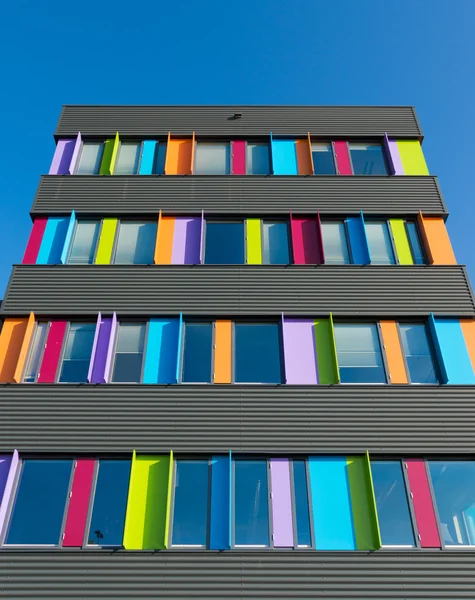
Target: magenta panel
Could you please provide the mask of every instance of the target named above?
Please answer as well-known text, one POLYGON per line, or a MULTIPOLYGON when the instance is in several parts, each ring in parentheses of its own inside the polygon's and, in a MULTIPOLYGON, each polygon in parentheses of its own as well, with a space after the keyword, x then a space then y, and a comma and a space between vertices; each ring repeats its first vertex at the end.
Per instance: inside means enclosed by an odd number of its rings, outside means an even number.
POLYGON ((421 459, 406 459, 410 490, 412 494, 414 510, 418 531, 420 538, 421 547, 426 548, 440 548, 441 544, 433 502, 426 469, 425 461, 421 459))
POLYGON ((288 459, 278 458, 270 460, 271 487, 272 495, 272 515, 274 539, 274 547, 293 547, 294 543, 292 513, 291 487, 290 480, 290 469, 288 459))
POLYGON ((65 333, 67 325, 67 321, 53 321, 50 326, 46 343, 43 357, 38 378, 38 383, 54 383, 55 381, 58 365, 65 333))
POLYGON ((41 244, 43 239, 44 232, 47 224, 47 218, 38 218, 34 220, 32 228, 25 252, 23 257, 22 264, 36 264, 36 262, 41 244))
POLYGON ((286 384, 314 384, 318 383, 316 352, 315 348, 314 321, 310 319, 304 319, 286 318, 284 315, 283 322, 283 338, 286 384))
POLYGON ((233 175, 245 175, 247 170, 246 167, 246 141, 232 141, 232 165, 231 167, 233 175))
POLYGON ((69 170, 75 147, 76 140, 72 139, 66 139, 64 140, 59 140, 57 144, 49 172, 50 175, 64 175, 69 174, 69 170))
POLYGON ((2 456, 1 459, 7 459, 8 463, 8 473, 2 490, 0 488, 0 535, 2 531, 5 523, 8 508, 13 490, 16 475, 19 465, 19 455, 17 450, 14 449, 13 456, 9 457, 2 456))
POLYGON ((81 547, 83 544, 91 492, 95 463, 94 459, 81 459, 77 461, 75 469, 65 527, 63 543, 63 547, 81 547))
POLYGON ((171 264, 200 264, 201 227, 201 217, 192 218, 182 217, 176 217, 174 227, 174 234, 172 252, 172 259, 171 264))
POLYGON ((335 154, 337 169, 339 175, 352 175, 352 170, 350 157, 348 147, 347 141, 334 141, 333 144, 335 154))
POLYGON ((296 218, 291 215, 291 225, 292 243, 294 264, 323 264, 323 252, 321 242, 321 234, 319 230, 319 222, 317 218, 296 218))

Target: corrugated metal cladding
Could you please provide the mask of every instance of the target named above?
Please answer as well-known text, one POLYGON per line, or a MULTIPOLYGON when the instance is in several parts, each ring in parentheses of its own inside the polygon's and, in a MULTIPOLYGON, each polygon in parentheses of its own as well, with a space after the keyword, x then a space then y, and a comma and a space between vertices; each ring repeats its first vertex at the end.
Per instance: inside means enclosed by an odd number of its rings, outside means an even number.
POLYGON ((33 214, 63 214, 74 210, 78 213, 103 215, 134 214, 156 214, 160 209, 178 214, 200 213, 202 209, 216 214, 263 214, 296 212, 313 213, 318 210, 323 213, 344 214, 362 210, 368 213, 393 215, 400 214, 416 214, 421 210, 426 214, 443 215, 447 212, 436 177, 359 177, 215 176, 116 176, 110 177, 88 176, 42 176, 32 209, 33 214))
POLYGON ((465 269, 460 266, 347 266, 250 265, 242 266, 194 265, 80 265, 15 265, 2 306, 2 315, 21 315, 33 312, 46 315, 92 315, 116 311, 121 316, 176 314, 183 310, 185 315, 280 316, 281 312, 297 315, 318 316, 333 312, 334 316, 375 316, 380 317, 427 316, 431 311, 440 316, 474 316, 475 306, 465 269))
POLYGON ((302 136, 306 134, 350 137, 359 136, 382 136, 385 132, 392 136, 420 138, 422 133, 413 107, 407 106, 392 107, 378 106, 367 107, 363 106, 196 106, 118 106, 68 105, 63 107, 55 135, 61 137, 76 135, 79 130, 83 136, 103 136, 114 135, 118 130, 122 136, 142 136, 146 137, 165 136, 170 132, 174 134, 190 135, 193 131, 198 135, 211 136, 257 136, 275 134, 302 136), (234 113, 242 113, 241 119, 233 119, 234 113))
POLYGON ((131 453, 133 448, 142 453, 179 452, 202 453, 236 452, 281 454, 292 453, 321 454, 332 453, 350 454, 368 451, 375 454, 420 455, 473 452, 475 444, 475 388, 471 386, 270 386, 254 385, 244 386, 222 385, 207 386, 107 385, 25 385, 0 386, 0 451, 46 452, 95 453, 122 452, 131 453))
POLYGON ((339 600, 399 599, 404 600, 449 600, 475 598, 474 553, 461 551, 431 552, 317 552, 313 551, 235 552, 186 552, 176 553, 168 551, 155 553, 141 552, 98 553, 60 552, 55 553, 19 552, 3 557, 0 584, 5 593, 5 598, 86 598, 90 600, 128 598, 170 598, 185 600, 192 598, 212 599, 271 599, 294 600, 304 598, 321 598, 339 600))

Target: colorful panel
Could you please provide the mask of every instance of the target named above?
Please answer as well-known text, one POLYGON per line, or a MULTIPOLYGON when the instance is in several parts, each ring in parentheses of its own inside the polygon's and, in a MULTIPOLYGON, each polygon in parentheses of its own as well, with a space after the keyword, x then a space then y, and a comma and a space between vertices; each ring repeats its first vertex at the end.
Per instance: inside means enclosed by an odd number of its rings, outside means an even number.
POLYGON ((308 138, 303 140, 296 140, 296 149, 298 168, 298 175, 313 175, 313 166, 312 161, 311 146, 308 138))
POLYGON ((317 217, 313 218, 299 218, 291 215, 291 224, 292 244, 294 264, 323 264, 324 260, 323 255, 323 247, 321 241, 321 234, 319 230, 319 221, 317 217))
POLYGON ((156 141, 152 140, 145 140, 142 145, 142 151, 139 172, 140 175, 151 175, 153 172, 154 163, 156 146, 156 141))
POLYGON ((103 218, 102 223, 99 241, 94 264, 110 264, 111 262, 118 220, 113 218, 103 218))
POLYGON ((353 217, 346 219, 347 228, 350 244, 352 256, 352 262, 355 264, 370 264, 370 256, 363 215, 361 213, 359 217, 353 217))
POLYGON ((381 331, 390 381, 391 384, 407 384, 408 380, 397 325, 396 321, 381 321, 380 324, 381 331))
POLYGON ((327 319, 319 319, 315 321, 314 326, 315 341, 317 358, 318 380, 319 384, 335 384, 340 382, 339 372, 334 335, 333 321, 331 317, 327 319))
POLYGON ((19 465, 19 455, 17 450, 14 450, 12 457, 1 457, 6 460, 2 468, 2 488, 0 488, 0 534, 1 534, 5 524, 8 510, 10 505, 10 501, 12 497, 15 480, 19 465), (8 467, 8 472, 5 478, 5 472, 8 467))
POLYGON ((401 161, 405 175, 429 175, 429 173, 422 149, 421 143, 417 140, 398 140, 397 145, 401 161))
POLYGON ((82 144, 82 137, 79 131, 74 145, 74 150, 71 159, 68 171, 70 175, 73 175, 76 171, 77 164, 79 159, 79 155, 81 150, 82 144))
POLYGON ((210 550, 224 550, 230 548, 229 539, 229 529, 231 520, 230 505, 231 466, 229 456, 213 456, 211 462, 211 500, 210 523, 210 550))
POLYGON ((397 260, 398 264, 406 265, 410 265, 414 264, 412 253, 406 229, 405 223, 403 219, 390 219, 390 225, 396 251, 397 260))
POLYGON ((298 170, 296 146, 295 140, 277 140, 272 138, 271 144, 272 152, 273 175, 298 175, 298 170))
POLYGON ((214 357, 214 384, 230 384, 232 376, 232 321, 218 320, 215 324, 214 357))
POLYGON ((173 139, 169 137, 167 149, 165 168, 165 175, 185 175, 192 174, 193 143, 193 139, 173 139))
POLYGON ((61 260, 61 256, 69 224, 69 218, 57 217, 50 217, 47 221, 38 255, 37 257, 36 264, 59 264, 61 260))
POLYGON ((262 250, 261 227, 261 219, 246 219, 246 250, 247 264, 262 264, 262 250))
POLYGON ((273 535, 274 547, 294 547, 293 531, 292 508, 290 473, 289 460, 282 458, 275 458, 270 460, 270 472, 271 484, 273 535))
POLYGON ((173 246, 175 222, 175 217, 163 217, 160 212, 158 229, 157 232, 157 238, 154 259, 155 264, 171 264, 173 251, 173 246))
POLYGON ((114 171, 115 165, 116 160, 120 142, 118 133, 117 132, 115 138, 107 140, 104 145, 104 149, 100 169, 100 175, 112 175, 114 171))
POLYGON ((349 152, 348 145, 346 141, 336 141, 332 143, 335 156, 338 175, 352 175, 353 171, 352 170, 351 161, 349 152))
POLYGON ((418 533, 420 537, 420 543, 422 548, 440 548, 441 544, 434 507, 424 460, 420 459, 409 459, 405 461, 406 463, 410 490, 412 498, 418 533))
POLYGON ((426 253, 431 264, 455 265, 457 263, 443 218, 439 217, 425 217, 419 212, 418 223, 426 253))
POLYGON ((284 317, 283 322, 283 337, 286 384, 318 384, 317 364, 315 346, 315 334, 314 332, 315 324, 313 319, 297 319, 284 317))
POLYGON ((23 257, 22 264, 36 264, 37 258, 42 242, 48 219, 46 218, 38 218, 34 220, 32 228, 25 252, 23 257))
POLYGON ((104 378, 105 382, 109 382, 111 374, 112 363, 117 327, 117 317, 116 313, 113 313, 112 318, 110 334, 109 342, 108 346, 107 355, 104 371, 104 378))
POLYGON ((158 318, 149 320, 143 379, 143 383, 148 384, 177 384, 176 377, 179 327, 179 319, 174 319, 158 318))
POLYGON ((64 243, 60 258, 60 264, 66 264, 68 258, 70 246, 75 227, 76 221, 76 217, 74 209, 71 214, 66 232, 64 243))
POLYGON ((232 141, 231 144, 231 173, 234 175, 245 175, 247 171, 246 162, 246 141, 232 141))
POLYGON ((88 382, 97 384, 106 383, 105 373, 109 346, 111 342, 112 318, 105 318, 99 313, 98 318, 91 356, 90 366, 88 376, 88 382))
POLYGON ((201 217, 177 217, 174 222, 172 251, 171 260, 171 264, 200 264, 201 225, 201 217))
POLYGON ((470 359, 471 360, 472 368, 475 373, 475 320, 469 319, 461 319, 460 322, 465 342, 470 359))
POLYGON ((12 455, 0 455, 0 505, 1 507, 2 500, 7 482, 12 460, 12 455))
POLYGON ((50 326, 46 342, 42 361, 38 378, 38 383, 54 383, 55 381, 56 375, 64 337, 67 326, 67 321, 53 321, 50 326))
POLYGON ((381 543, 372 478, 368 456, 364 457, 355 456, 351 457, 347 457, 347 467, 349 484, 351 496, 351 501, 356 547, 359 550, 375 550, 381 547, 381 543))
POLYGON ((475 384, 475 376, 470 357, 467 348, 460 321, 456 319, 452 319, 438 318, 431 314, 429 320, 429 324, 444 384, 475 384))
MULTIPOLYGON (((29 351, 31 341, 36 324, 35 319, 34 313, 30 313, 25 331, 22 342, 20 351, 18 357, 16 367, 14 374, 14 379, 15 383, 22 383, 22 378, 23 372, 29 351)), ((1 335, 0 337, 0 343, 1 341, 1 335)))
POLYGON ((48 175, 65 175, 69 174, 70 165, 74 152, 76 140, 74 139, 63 139, 58 141, 49 171, 48 175))
POLYGON ((165 548, 169 548, 170 532, 171 508, 173 488, 173 472, 174 464, 173 451, 170 451, 169 464, 168 476, 167 491, 167 501, 165 517, 165 525, 164 542, 165 548))
POLYGON ((95 462, 94 459, 79 459, 76 463, 65 527, 63 542, 63 547, 80 547, 83 545, 93 478, 95 462))
POLYGON ((19 358, 28 324, 28 319, 24 318, 8 318, 4 321, 0 336, 0 383, 11 383, 15 382, 15 374, 19 358))
POLYGON ((404 171, 399 152, 397 141, 389 139, 386 133, 384 139, 384 144, 390 170, 391 175, 404 175, 404 171))

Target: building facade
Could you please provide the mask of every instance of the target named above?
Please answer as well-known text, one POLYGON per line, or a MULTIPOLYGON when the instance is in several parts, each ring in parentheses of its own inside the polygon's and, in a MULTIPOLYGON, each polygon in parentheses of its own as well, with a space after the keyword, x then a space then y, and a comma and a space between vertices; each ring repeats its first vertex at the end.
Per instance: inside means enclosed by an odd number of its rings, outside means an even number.
POLYGON ((21 264, 14 265, 1 310, 0 361, 0 588, 5 598, 219 598, 450 599, 475 597, 475 304, 466 269, 456 261, 446 227, 447 209, 436 177, 429 173, 422 150, 422 131, 412 107, 158 106, 64 106, 55 134, 56 148, 48 175, 42 175, 31 212, 32 229, 21 264))

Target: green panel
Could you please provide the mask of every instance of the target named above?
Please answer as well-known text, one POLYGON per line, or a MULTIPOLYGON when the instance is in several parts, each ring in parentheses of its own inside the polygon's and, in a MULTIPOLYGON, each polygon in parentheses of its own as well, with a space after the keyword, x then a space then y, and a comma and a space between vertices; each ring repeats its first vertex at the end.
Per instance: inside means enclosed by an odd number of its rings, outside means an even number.
POLYGON ((398 263, 404 265, 410 265, 414 264, 411 249, 408 238, 404 221, 403 219, 390 219, 390 223, 391 229, 396 251, 398 263))
POLYGON ((115 236, 118 220, 113 218, 104 218, 102 224, 98 247, 94 263, 97 264, 110 264, 111 262, 113 248, 114 246, 115 236))
POLYGON ((356 542, 356 546, 358 550, 375 550, 381 547, 379 531, 375 508, 374 492, 372 486, 372 482, 367 457, 353 456, 355 457, 347 457, 347 465, 352 507, 354 529, 356 542))
POLYGON ((334 384, 339 383, 339 376, 334 337, 333 332, 333 322, 331 316, 327 319, 319 319, 315 321, 314 329, 317 354, 318 376, 318 382, 321 384, 334 384))
POLYGON ((111 158, 109 168, 109 173, 111 176, 114 172, 120 143, 119 134, 117 131, 114 141, 111 158))
POLYGON ((247 258, 247 264, 262 264, 262 252, 261 229, 261 219, 246 219, 246 236, 247 258))
POLYGON ((114 169, 118 151, 119 143, 119 136, 117 132, 114 139, 109 139, 105 141, 103 155, 100 168, 100 175, 109 175, 113 174, 114 169))
POLYGON ((382 548, 382 542, 377 509, 373 479, 370 460, 369 451, 366 451, 365 459, 366 470, 368 477, 369 484, 370 502, 370 509, 373 513, 373 517, 375 526, 375 530, 376 538, 375 540, 377 549, 382 548))
POLYGON ((168 480, 167 493, 167 501, 165 523, 165 531, 164 542, 165 548, 169 548, 170 531, 169 533, 170 526, 171 506, 172 498, 172 494, 173 474, 174 466, 173 451, 170 451, 169 466, 168 480))

